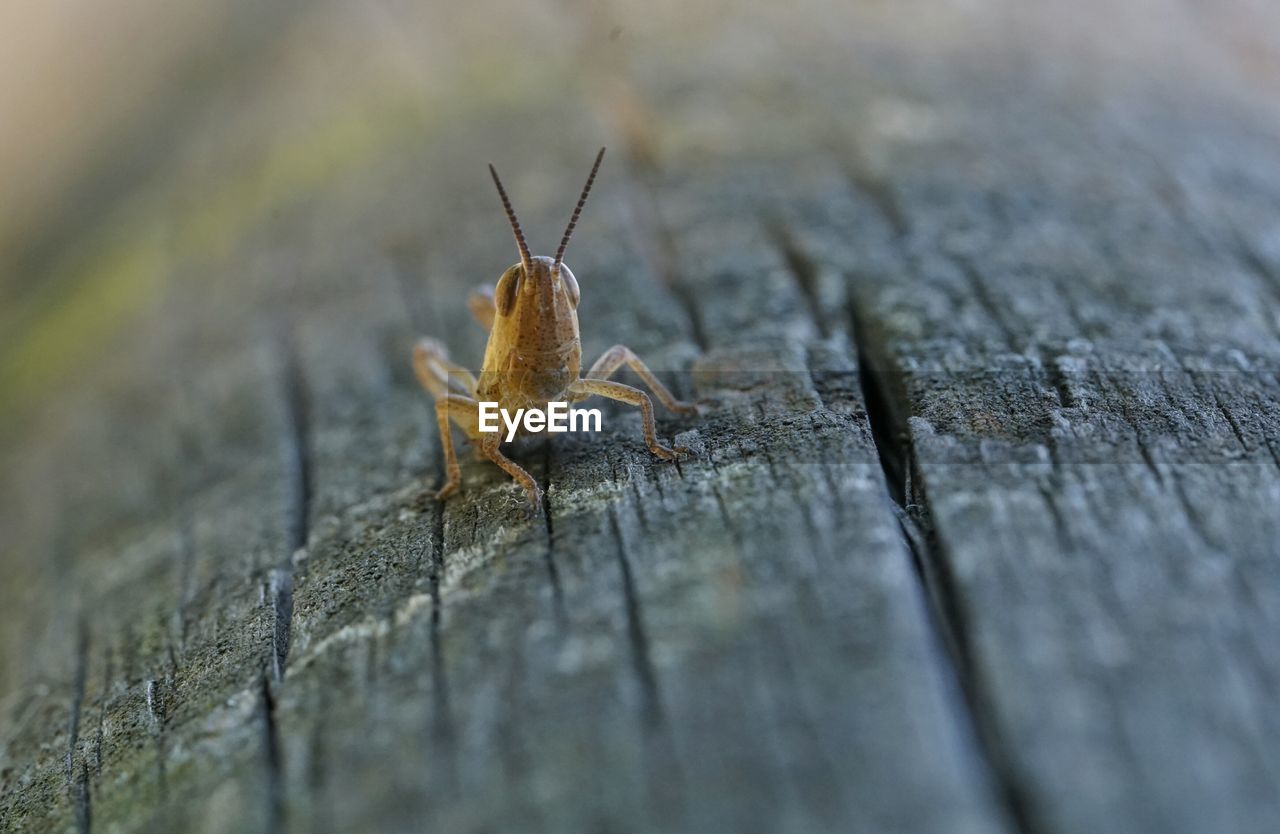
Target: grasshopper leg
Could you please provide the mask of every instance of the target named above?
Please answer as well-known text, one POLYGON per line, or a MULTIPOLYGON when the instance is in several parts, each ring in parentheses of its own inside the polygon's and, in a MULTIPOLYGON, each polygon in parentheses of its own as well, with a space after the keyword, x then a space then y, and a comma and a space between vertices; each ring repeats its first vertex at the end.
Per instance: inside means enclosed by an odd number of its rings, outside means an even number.
POLYGON ((482 454, 509 474, 525 491, 529 500, 531 514, 536 512, 541 506, 542 492, 534 478, 525 470, 507 457, 499 450, 500 440, 499 434, 486 434, 480 438, 479 447, 482 454))
POLYGON ((693 415, 698 413, 697 407, 691 403, 677 400, 669 390, 630 348, 619 344, 608 349, 592 366, 585 375, 588 379, 607 380, 624 364, 633 370, 645 383, 664 406, 675 413, 693 415))
POLYGON ((474 397, 477 384, 475 376, 467 369, 450 360, 446 349, 442 343, 435 339, 423 337, 415 346, 413 353, 413 367, 420 384, 437 399, 449 394, 460 394, 466 397, 474 397))
POLYGON ((477 435, 478 404, 474 398, 477 382, 470 371, 451 361, 443 344, 432 338, 421 338, 413 349, 413 368, 420 383, 435 399, 437 419, 446 460, 446 482, 436 493, 436 498, 442 499, 455 492, 461 482, 461 472, 456 458, 450 426, 451 419, 466 431, 467 435, 474 440, 477 435))
POLYGON ((456 491, 461 483, 461 470, 456 457, 450 425, 451 420, 462 428, 473 441, 478 434, 478 403, 475 399, 457 394, 448 394, 436 400, 435 404, 439 429, 446 462, 446 482, 434 495, 439 500, 443 500, 456 491))
POLYGON ((468 308, 475 319, 488 331, 492 330, 496 311, 496 307, 493 289, 487 286, 482 286, 472 291, 468 297, 467 302, 468 308))
POLYGON ((597 395, 637 406, 641 409, 643 429, 646 443, 651 452, 662 459, 673 460, 688 454, 688 449, 684 447, 670 448, 660 443, 657 438, 653 404, 649 396, 639 389, 614 381, 590 378, 582 378, 568 386, 571 394, 585 396, 597 395))

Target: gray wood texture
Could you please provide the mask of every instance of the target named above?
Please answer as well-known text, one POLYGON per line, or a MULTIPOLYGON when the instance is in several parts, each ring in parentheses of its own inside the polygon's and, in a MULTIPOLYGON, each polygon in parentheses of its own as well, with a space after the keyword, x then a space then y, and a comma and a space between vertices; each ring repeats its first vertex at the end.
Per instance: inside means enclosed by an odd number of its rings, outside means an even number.
MULTIPOLYGON (((1064 10, 1004 4, 766 8, 508 8, 498 30, 488 3, 437 24, 399 9, 284 14, 277 56, 256 58, 262 90, 243 105, 232 80, 151 179, 119 189, 120 209, 50 274, 59 294, 116 318, 113 329, 45 387, 8 377, 0 537, 0 829, 20 831, 395 831, 1270 832, 1280 829, 1280 377, 1280 154, 1275 47, 1247 34, 1280 24, 1276 11, 1226 4, 1214 10, 1164 9, 1137 1, 1064 10), (695 449, 692 460, 664 464, 644 449, 637 413, 607 405, 605 433, 523 441, 512 454, 548 489, 545 516, 526 518, 518 488, 495 467, 463 455, 464 489, 441 506, 428 497, 444 471, 433 411, 407 363, 416 334, 436 335, 464 365, 478 366, 485 333, 466 316, 465 295, 517 259, 483 164, 497 163, 536 252, 552 249, 598 145, 611 150, 566 259, 579 278, 585 355, 627 343, 682 395, 713 400, 700 417, 659 416, 660 435, 695 449), (506 65, 524 44, 555 32, 563 53, 517 74, 506 65), (140 300, 125 314, 93 294, 98 278, 140 300), (223 150, 268 137, 262 157, 223 150), (280 112, 284 94, 327 103, 280 112), (471 32, 477 54, 448 51, 471 32)), ((11 339, 27 365, 45 368, 40 326, 61 333, 53 313, 11 339)))

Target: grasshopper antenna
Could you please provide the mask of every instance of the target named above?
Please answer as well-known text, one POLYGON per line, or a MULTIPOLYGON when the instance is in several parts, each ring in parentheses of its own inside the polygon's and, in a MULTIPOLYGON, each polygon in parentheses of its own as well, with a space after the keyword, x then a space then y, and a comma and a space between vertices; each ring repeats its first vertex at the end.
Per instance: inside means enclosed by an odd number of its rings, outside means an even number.
POLYGON ((606 149, 602 146, 596 158, 580 197, 574 210, 556 254, 552 269, 553 273, 558 274, 563 260, 563 256, 570 238, 573 232, 600 166, 606 149))
POLYGON ((520 253, 521 263, 526 275, 532 276, 530 252, 513 208, 494 166, 489 164, 490 173, 496 186, 514 234, 520 253))

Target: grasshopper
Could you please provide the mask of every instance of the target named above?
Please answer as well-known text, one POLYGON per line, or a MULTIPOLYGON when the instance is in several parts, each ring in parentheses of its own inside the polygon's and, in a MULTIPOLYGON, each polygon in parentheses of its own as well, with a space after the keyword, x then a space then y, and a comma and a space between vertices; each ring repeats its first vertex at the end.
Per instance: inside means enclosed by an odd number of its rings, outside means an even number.
POLYGON ((610 348, 581 376, 581 346, 577 310, 580 294, 575 276, 562 259, 606 151, 601 147, 554 257, 532 256, 511 203, 493 164, 488 166, 515 238, 521 259, 502 274, 493 290, 484 287, 472 292, 467 301, 472 314, 489 332, 480 378, 450 360, 442 342, 424 337, 414 346, 413 367, 418 380, 433 397, 446 462, 447 480, 434 496, 441 501, 457 491, 462 479, 451 433, 451 422, 460 426, 475 447, 477 457, 495 462, 525 490, 531 511, 539 510, 543 494, 533 476, 501 452, 502 434, 479 431, 479 402, 495 402, 510 413, 522 408, 546 409, 549 402, 577 403, 595 394, 641 408, 645 444, 654 455, 667 461, 687 456, 687 448, 664 446, 657 438, 653 402, 643 390, 608 379, 625 364, 632 369, 667 409, 680 414, 697 414, 697 405, 677 400, 633 351, 621 344, 610 348))

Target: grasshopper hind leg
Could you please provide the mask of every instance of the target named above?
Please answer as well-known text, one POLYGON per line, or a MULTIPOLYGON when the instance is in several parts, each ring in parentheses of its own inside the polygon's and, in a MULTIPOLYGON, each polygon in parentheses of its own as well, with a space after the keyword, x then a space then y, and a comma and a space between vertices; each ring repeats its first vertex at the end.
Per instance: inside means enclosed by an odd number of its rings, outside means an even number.
POLYGON ((467 304, 472 315, 484 329, 491 330, 496 316, 496 306, 493 288, 486 286, 482 286, 472 291, 468 297, 467 304))
POLYGON ((451 421, 461 427, 473 442, 478 442, 478 403, 475 399, 457 394, 449 394, 436 400, 437 421, 446 462, 446 482, 436 492, 435 497, 441 501, 455 492, 461 484, 461 469, 456 456, 451 429, 451 421))
POLYGON ((475 398, 477 381, 471 372, 450 360, 443 344, 432 338, 423 338, 414 346, 413 367, 420 384, 433 396, 446 467, 446 482, 435 492, 435 497, 442 500, 455 492, 461 484, 461 470, 457 460, 451 429, 451 422, 457 424, 479 448, 478 403, 475 398))

